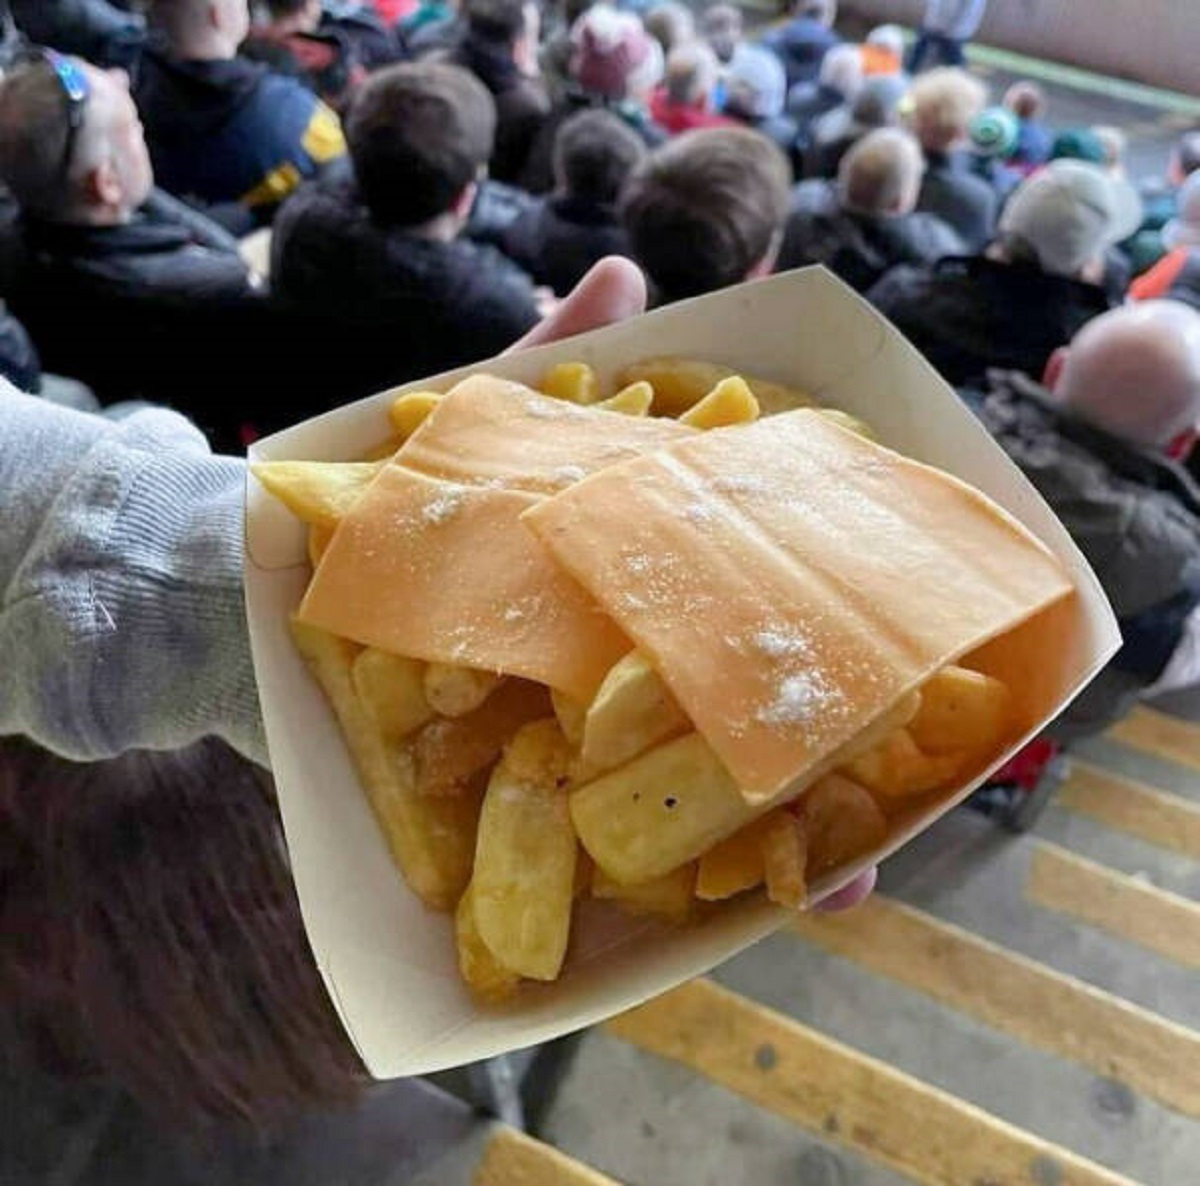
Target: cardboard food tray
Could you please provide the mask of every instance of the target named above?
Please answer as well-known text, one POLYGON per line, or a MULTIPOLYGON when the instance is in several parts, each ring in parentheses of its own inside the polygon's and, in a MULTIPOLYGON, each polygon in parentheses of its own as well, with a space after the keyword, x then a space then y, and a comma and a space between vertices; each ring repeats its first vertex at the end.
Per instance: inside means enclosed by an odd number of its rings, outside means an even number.
MULTIPOLYGON (((678 928, 627 918, 605 903, 583 903, 563 976, 554 985, 525 985, 514 1001, 502 1007, 478 1005, 458 976, 451 915, 430 911, 409 891, 388 852, 328 705, 293 647, 286 624, 309 578, 303 526, 250 477, 247 492, 245 585, 255 670, 292 868, 311 948, 346 1031, 372 1074, 382 1078, 426 1073, 545 1041, 612 1016, 711 968, 787 922, 787 914, 754 895, 724 904, 702 923, 678 928)), ((884 848, 815 887, 817 895, 830 892, 897 848, 958 802, 1060 711, 1116 651, 1121 638, 1094 574, 1051 511, 941 379, 886 321, 826 270, 810 268, 703 297, 573 339, 437 376, 346 406, 255 443, 250 459, 356 460, 388 437, 387 408, 400 390, 447 389, 463 376, 483 370, 533 385, 556 362, 585 360, 604 381, 630 362, 665 354, 703 358, 795 387, 871 423, 883 443, 972 483, 1013 514, 1060 557, 1076 584, 1078 595, 1059 603, 967 660, 1011 682, 1026 726, 1019 743, 957 790, 917 807, 895 824, 884 848)))

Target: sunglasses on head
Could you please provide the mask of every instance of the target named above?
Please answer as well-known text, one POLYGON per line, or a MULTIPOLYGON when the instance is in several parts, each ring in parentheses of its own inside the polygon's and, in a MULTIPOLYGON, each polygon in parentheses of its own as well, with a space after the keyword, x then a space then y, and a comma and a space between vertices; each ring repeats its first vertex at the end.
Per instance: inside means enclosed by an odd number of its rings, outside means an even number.
POLYGON ((25 56, 27 61, 44 64, 51 70, 60 86, 66 102, 67 128, 59 170, 60 177, 64 177, 69 169, 79 132, 83 124, 87 102, 91 93, 90 85, 81 67, 72 59, 49 48, 32 47, 25 56))

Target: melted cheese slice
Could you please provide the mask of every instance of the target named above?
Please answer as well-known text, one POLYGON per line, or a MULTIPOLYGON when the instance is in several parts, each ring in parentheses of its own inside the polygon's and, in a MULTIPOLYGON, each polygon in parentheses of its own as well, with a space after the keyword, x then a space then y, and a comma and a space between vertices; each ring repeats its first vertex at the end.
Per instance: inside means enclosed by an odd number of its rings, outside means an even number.
POLYGON ((536 494, 554 494, 602 468, 696 434, 696 430, 670 420, 634 417, 544 397, 517 383, 479 374, 460 382, 440 402, 400 451, 397 462, 424 474, 466 484, 521 490, 536 494))
POLYGON ((526 512, 524 520, 650 659, 679 702, 752 803, 773 797, 861 731, 934 671, 1072 593, 1074 587, 1056 558, 1011 516, 959 480, 860 438, 812 411, 796 411, 740 428, 705 434, 598 473, 526 512))

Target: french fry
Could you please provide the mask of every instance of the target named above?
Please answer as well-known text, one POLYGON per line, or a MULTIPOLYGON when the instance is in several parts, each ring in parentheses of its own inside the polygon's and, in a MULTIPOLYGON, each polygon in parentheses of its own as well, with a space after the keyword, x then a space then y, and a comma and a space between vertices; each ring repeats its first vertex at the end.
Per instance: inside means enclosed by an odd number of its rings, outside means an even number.
POLYGON ((622 885, 612 880, 598 867, 594 869, 592 880, 592 897, 612 901, 628 913, 637 916, 651 916, 675 923, 685 923, 693 913, 696 867, 695 863, 688 863, 673 871, 651 881, 634 885, 622 885))
POLYGON ((460 900, 455 913, 455 929, 460 973, 474 995, 487 1002, 499 1002, 511 997, 518 988, 520 977, 498 961, 480 937, 475 919, 472 887, 468 885, 460 900))
POLYGON ((827 407, 822 407, 817 409, 820 415, 848 430, 871 441, 875 441, 879 439, 873 429, 866 422, 839 409, 827 407))
MULTIPOLYGON (((623 766, 592 779, 571 794, 571 813, 582 845, 611 878, 624 884, 648 881, 698 857, 781 802, 749 805, 722 763, 699 734, 691 733, 646 751, 623 766)), ((810 773, 810 784, 867 751, 911 716, 921 699, 911 693, 810 773)), ((799 785, 784 792, 791 797, 805 789, 799 785)))
POLYGON ((390 406, 388 414, 392 427, 401 442, 406 441, 420 426, 437 405, 442 396, 435 392, 419 391, 404 394, 397 397, 390 406))
POLYGON ((847 764, 841 772, 883 798, 904 798, 928 792, 952 779, 963 765, 961 754, 926 755, 917 747, 908 729, 897 729, 873 749, 847 764))
POLYGON ((475 922, 483 942, 502 966, 531 979, 552 980, 559 974, 568 941, 578 847, 569 816, 567 797, 564 790, 571 750, 553 718, 527 724, 515 735, 490 779, 480 819, 472 887, 475 922))
POLYGON ((583 763, 594 771, 616 768, 659 742, 682 733, 690 728, 688 718, 645 657, 637 652, 631 652, 620 660, 609 670, 586 713, 581 751, 583 763))
POLYGON ((712 901, 723 900, 762 884, 765 878, 764 839, 774 824, 775 812, 754 821, 703 853, 699 858, 696 894, 699 899, 712 901))
POLYGON ((596 408, 634 416, 645 416, 649 414, 654 398, 653 388, 646 381, 639 381, 624 388, 612 396, 595 404, 596 408))
POLYGON ((480 806, 478 797, 464 795, 454 799, 437 800, 418 795, 412 762, 402 749, 388 741, 367 713, 354 688, 350 670, 358 649, 357 644, 292 620, 292 633, 298 649, 331 704, 367 795, 396 862, 412 889, 432 908, 451 910, 470 881, 480 806))
POLYGON ((569 743, 578 749, 582 743, 587 710, 587 705, 581 703, 558 689, 551 689, 551 700, 554 712, 561 728, 569 743))
POLYGON ((431 662, 426 666, 424 674, 424 692, 426 700, 437 713, 449 717, 463 716, 479 707, 498 686, 502 677, 496 673, 468 667, 436 662, 431 662))
POLYGON ((368 647, 355 658, 351 674, 353 686, 369 716, 387 740, 398 742, 404 740, 431 720, 435 714, 424 693, 424 662, 368 647))
POLYGON ((734 375, 720 381, 708 394, 679 417, 680 423, 702 430, 753 422, 760 415, 758 403, 746 382, 739 376, 734 375))
POLYGON ((419 794, 431 797, 457 796, 468 790, 475 777, 499 758, 505 744, 521 726, 550 714, 551 710, 547 688, 524 680, 508 679, 480 707, 465 716, 433 720, 416 734, 412 747, 416 771, 416 787, 419 794))
POLYGON ((1013 727, 1011 689, 1000 680, 959 666, 948 666, 935 674, 922 686, 922 708, 908 727, 912 737, 921 750, 933 755, 966 750, 974 757, 997 747, 1013 727))
POLYGON ((558 364, 550 368, 543 376, 538 388, 546 395, 578 404, 591 404, 597 401, 599 386, 595 373, 588 364, 580 362, 558 364))
POLYGON ((768 898, 777 904, 793 909, 801 909, 805 902, 807 890, 806 878, 807 840, 804 824, 788 811, 777 811, 767 818, 769 824, 762 839, 762 856, 768 898))
POLYGON ((382 468, 380 462, 333 463, 306 461, 255 462, 251 468, 258 481, 305 523, 333 530, 382 468))
POLYGON ((334 528, 318 525, 309 526, 307 541, 307 548, 310 564, 315 569, 329 544, 334 533, 334 528))
MULTIPOLYGON (((650 382, 654 392, 653 414, 663 416, 678 417, 696 404, 724 379, 737 373, 725 366, 699 360, 664 356, 645 360, 625 368, 618 377, 619 384, 627 385, 640 381, 650 382)), ((748 375, 742 375, 757 400, 762 416, 813 405, 813 400, 801 391, 748 375)))
POLYGON ((803 798, 803 817, 808 837, 808 853, 807 872, 810 879, 838 867, 879 847, 887 837, 887 821, 869 791, 846 777, 834 774, 823 778, 810 788, 803 798))

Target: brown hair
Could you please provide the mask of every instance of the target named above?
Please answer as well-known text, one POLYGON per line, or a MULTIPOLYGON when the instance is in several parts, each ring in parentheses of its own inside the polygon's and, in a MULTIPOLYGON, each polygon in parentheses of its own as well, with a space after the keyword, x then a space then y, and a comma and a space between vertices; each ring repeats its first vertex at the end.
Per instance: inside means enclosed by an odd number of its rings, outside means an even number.
POLYGON ((567 195, 606 204, 616 203, 624 184, 632 171, 647 154, 644 142, 621 118, 603 109, 586 109, 570 116, 561 125, 555 136, 553 154, 555 179, 567 195))
POLYGON ((474 181, 492 154, 496 122, 495 104, 485 87, 470 72, 449 64, 425 62, 392 66, 373 75, 359 91, 346 121, 347 142, 362 196, 373 216, 386 225, 417 226, 449 211, 463 190, 474 181))
POLYGON ((6 938, 0 961, 0 1007, 56 1066, 103 1071, 164 1121, 193 1126, 199 1121, 236 1119, 266 1128, 309 1106, 353 1098, 362 1069, 339 1024, 309 951, 284 853, 269 777, 214 739, 177 752, 131 751, 105 762, 78 764, 56 757, 21 739, 0 740, 0 817, 4 822, 0 861, 0 929, 6 938))
POLYGON ((752 129, 721 129, 694 131, 671 141, 651 154, 628 180, 621 213, 637 258, 666 301, 707 292, 742 281, 768 255, 786 217, 789 204, 790 168, 777 146, 752 129))

